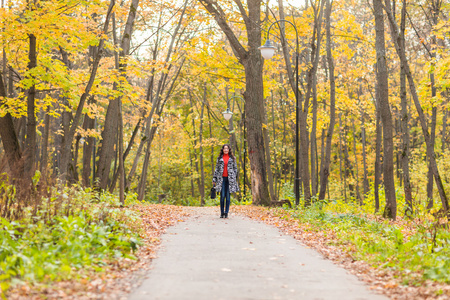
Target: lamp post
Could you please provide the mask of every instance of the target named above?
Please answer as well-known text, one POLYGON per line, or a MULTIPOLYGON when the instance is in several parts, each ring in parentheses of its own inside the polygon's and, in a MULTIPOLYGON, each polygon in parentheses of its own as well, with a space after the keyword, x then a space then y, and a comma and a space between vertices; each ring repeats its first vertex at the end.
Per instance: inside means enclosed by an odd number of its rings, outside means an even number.
POLYGON ((298 121, 300 108, 299 105, 299 101, 298 84, 299 78, 298 74, 299 64, 299 49, 298 32, 296 26, 291 22, 287 20, 283 19, 273 22, 269 27, 266 37, 266 41, 264 45, 259 48, 264 59, 271 59, 274 54, 276 48, 273 43, 269 39, 269 34, 272 27, 274 25, 281 22, 285 22, 290 24, 294 27, 296 34, 296 66, 295 71, 296 75, 295 84, 296 111, 296 119, 295 126, 296 124, 295 135, 295 155, 296 159, 295 172, 295 180, 294 184, 295 200, 296 205, 299 205, 300 194, 299 191, 300 184, 299 171, 299 123, 298 121))
MULTIPOLYGON (((246 133, 245 128, 246 130, 245 123, 245 100, 244 103, 244 110, 242 114, 242 118, 244 121, 243 129, 244 133, 244 138, 243 136, 244 141, 243 152, 244 152, 243 163, 243 168, 244 176, 243 181, 244 189, 243 194, 244 192, 244 199, 246 196, 246 186, 245 182, 246 176, 246 133)), ((223 112, 222 113, 225 119, 225 120, 229 121, 231 118, 233 114, 230 110, 229 105, 230 100, 234 98, 242 98, 238 96, 233 96, 227 100, 227 109, 223 112)))

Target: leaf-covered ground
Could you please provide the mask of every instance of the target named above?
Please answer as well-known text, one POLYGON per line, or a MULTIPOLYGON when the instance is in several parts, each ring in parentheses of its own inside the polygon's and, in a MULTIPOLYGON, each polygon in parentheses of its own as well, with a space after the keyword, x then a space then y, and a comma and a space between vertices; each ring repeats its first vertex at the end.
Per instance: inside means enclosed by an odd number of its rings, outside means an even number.
MULTIPOLYGON (((359 254, 354 243, 344 238, 340 230, 332 227, 319 227, 316 223, 299 220, 298 215, 302 211, 277 208, 271 209, 246 205, 232 207, 231 211, 268 224, 277 227, 285 233, 292 236, 308 247, 315 249, 324 256, 357 276, 372 288, 379 291, 394 299, 450 299, 450 285, 436 281, 419 279, 415 281, 410 278, 422 278, 423 272, 419 270, 414 270, 408 274, 404 273, 401 268, 392 268, 375 264, 369 258, 359 254), (405 277, 409 279, 409 284, 405 285, 405 277)), ((41 283, 20 285, 8 291, 7 299, 126 299, 129 293, 139 285, 148 271, 160 243, 160 236, 167 227, 184 220, 193 210, 182 207, 167 205, 134 205, 131 209, 138 212, 141 218, 140 234, 144 242, 134 254, 138 260, 124 258, 109 263, 102 272, 81 272, 80 278, 76 279, 45 284, 41 283)), ((400 220, 387 224, 401 229, 402 238, 406 239, 415 234, 416 229, 410 221, 400 220)), ((386 223, 386 221, 370 215, 363 216, 371 222, 386 223)), ((389 256, 386 263, 390 263, 389 256)), ((368 235, 368 241, 372 238, 368 235)))
POLYGON ((82 275, 81 279, 67 281, 55 282, 48 284, 29 284, 21 285, 8 291, 7 298, 13 300, 62 299, 126 299, 128 293, 136 286, 137 286, 149 268, 151 260, 155 257, 156 250, 160 243, 160 235, 165 232, 167 227, 184 220, 189 214, 181 207, 169 205, 154 205, 135 205, 131 209, 138 211, 142 218, 142 230, 140 234, 144 243, 134 255, 137 257, 137 261, 126 258, 109 263, 101 273, 88 272, 82 275))
MULTIPOLYGON (((283 209, 270 209, 252 206, 234 206, 233 210, 252 219, 264 222, 267 224, 278 227, 283 232, 292 236, 307 246, 318 251, 325 257, 333 261, 340 266, 348 270, 370 286, 371 289, 377 290, 393 299, 450 299, 450 285, 429 280, 425 280, 419 285, 403 285, 404 276, 401 272, 379 266, 374 266, 361 259, 356 259, 356 251, 354 245, 341 241, 334 230, 321 230, 316 227, 312 228, 311 224, 307 223, 302 223, 289 212, 283 209)), ((409 236, 415 231, 408 223, 403 220, 398 220, 396 225, 401 225, 404 236, 409 236)), ((419 276, 422 274, 415 274, 419 276)))

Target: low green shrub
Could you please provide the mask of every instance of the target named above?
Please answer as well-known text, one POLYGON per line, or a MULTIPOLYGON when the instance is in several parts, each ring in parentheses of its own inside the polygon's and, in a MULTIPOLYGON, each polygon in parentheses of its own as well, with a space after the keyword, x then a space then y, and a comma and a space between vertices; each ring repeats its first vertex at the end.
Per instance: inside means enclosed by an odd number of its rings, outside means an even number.
POLYGON ((131 210, 121 209, 118 205, 117 197, 110 194, 99 194, 87 189, 72 188, 59 193, 55 192, 52 196, 44 199, 36 212, 28 211, 28 217, 14 221, 0 218, 0 283, 1 291, 5 292, 10 285, 24 281, 29 282, 47 282, 78 278, 85 271, 101 271, 103 266, 112 261, 122 258, 134 258, 133 252, 141 242, 139 236, 140 220, 138 215, 131 210), (48 218, 50 211, 52 216, 48 218))
POLYGON ((349 248, 354 259, 367 261, 373 265, 391 269, 399 276, 401 276, 404 283, 419 284, 428 279, 440 282, 450 283, 450 233, 448 229, 440 227, 438 220, 428 213, 428 218, 391 222, 371 217, 364 212, 365 208, 355 204, 346 203, 342 206, 336 205, 336 201, 326 202, 318 201, 308 208, 300 207, 290 210, 291 215, 298 219, 303 223, 309 223, 312 231, 325 231, 332 230, 338 239, 332 242, 349 248), (339 206, 340 208, 338 213, 330 211, 330 207, 334 209, 339 206))

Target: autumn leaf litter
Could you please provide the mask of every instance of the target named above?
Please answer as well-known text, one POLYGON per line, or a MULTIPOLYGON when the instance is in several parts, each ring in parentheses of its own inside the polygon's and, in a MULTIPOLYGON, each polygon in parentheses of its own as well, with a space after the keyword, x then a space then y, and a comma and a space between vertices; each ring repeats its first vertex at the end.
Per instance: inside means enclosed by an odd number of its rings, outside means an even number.
MULTIPOLYGON (((156 205, 139 205, 131 208, 139 212, 142 218, 143 230, 141 235, 144 243, 135 254, 138 260, 124 259, 114 262, 105 267, 104 271, 99 273, 92 272, 77 280, 58 282, 47 285, 21 285, 9 291, 7 298, 13 300, 62 299, 126 299, 130 292, 137 288, 144 279, 147 273, 151 268, 151 262, 156 256, 156 252, 160 243, 160 237, 167 227, 183 221, 188 217, 199 213, 211 212, 211 209, 197 208, 154 204, 156 205)), ((370 289, 388 296, 392 299, 448 299, 450 295, 450 286, 429 281, 419 287, 401 285, 401 278, 391 270, 374 267, 363 261, 358 261, 353 258, 351 245, 335 245, 336 235, 332 230, 324 231, 313 231, 308 223, 301 223, 286 211, 280 208, 270 209, 253 206, 234 206, 231 210, 239 214, 278 228, 284 233, 289 235, 300 241, 305 246, 315 250, 338 265, 346 269, 368 285, 370 289), (436 296, 439 290, 443 295, 436 296)))
POLYGON ((153 205, 136 205, 131 208, 136 211, 141 215, 143 227, 141 235, 143 239, 143 244, 134 255, 138 258, 135 260, 126 258, 111 263, 106 266, 103 271, 99 273, 91 272, 83 275, 81 279, 51 283, 47 285, 39 284, 31 284, 19 285, 9 291, 7 297, 11 300, 65 299, 106 299, 110 300, 119 299, 127 299, 130 292, 139 286, 151 267, 151 262, 156 256, 156 252, 160 243, 160 236, 164 233, 166 228, 184 220, 190 215, 183 207, 168 205, 151 204, 153 205))
POLYGON ((240 214, 278 228, 284 233, 289 235, 300 241, 305 246, 315 250, 322 254, 324 258, 329 259, 338 265, 346 269, 350 273, 356 275, 360 280, 365 282, 372 290, 385 295, 392 299, 450 299, 450 286, 445 284, 434 282, 429 280, 424 284, 420 286, 406 286, 401 284, 401 275, 391 270, 370 266, 367 262, 355 260, 352 255, 353 249, 352 245, 334 245, 337 239, 336 234, 333 230, 323 231, 312 231, 309 223, 300 223, 299 220, 291 216, 288 211, 280 208, 266 208, 254 206, 237 206, 233 208, 240 214))

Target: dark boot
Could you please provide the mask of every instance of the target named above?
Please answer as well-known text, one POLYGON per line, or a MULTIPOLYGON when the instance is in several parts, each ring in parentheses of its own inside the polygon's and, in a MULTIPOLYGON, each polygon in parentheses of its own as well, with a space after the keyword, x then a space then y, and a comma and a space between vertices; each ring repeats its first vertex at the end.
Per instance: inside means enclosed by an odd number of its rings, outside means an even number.
POLYGON ((224 218, 228 218, 228 213, 225 213, 224 216, 224 218))

